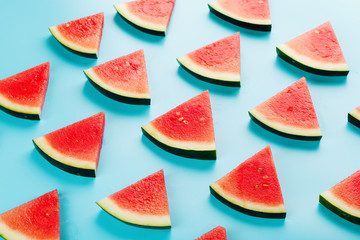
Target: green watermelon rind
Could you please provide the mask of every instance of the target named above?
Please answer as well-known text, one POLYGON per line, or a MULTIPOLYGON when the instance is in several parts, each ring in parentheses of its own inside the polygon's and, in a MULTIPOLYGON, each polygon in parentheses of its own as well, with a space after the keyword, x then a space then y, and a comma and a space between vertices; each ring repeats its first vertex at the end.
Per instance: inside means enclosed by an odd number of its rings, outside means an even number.
POLYGON ((91 58, 98 58, 98 50, 97 48, 91 49, 93 48, 86 48, 70 41, 63 37, 61 33, 58 31, 57 26, 51 26, 53 27, 49 27, 49 30, 58 42, 68 50, 71 52, 80 56, 91 58))
POLYGON ((109 214, 114 217, 126 223, 137 226, 147 228, 171 228, 170 216, 166 215, 167 216, 162 216, 144 215, 133 212, 123 209, 118 206, 108 197, 103 199, 96 202, 96 204, 109 214))
POLYGON ((215 2, 209 3, 208 6, 211 12, 218 17, 224 20, 241 27, 248 29, 260 31, 264 31, 266 32, 271 31, 272 26, 271 24, 271 20, 269 20, 246 19, 239 16, 237 16, 227 11, 219 6, 216 1, 215 2))
POLYGON ((125 103, 139 105, 150 105, 151 101, 150 96, 149 94, 138 94, 121 90, 122 89, 117 89, 113 88, 100 79, 98 75, 90 68, 91 69, 84 70, 84 72, 90 83, 100 92, 106 96, 114 100, 125 103))
POLYGON ((353 111, 348 113, 348 122, 352 123, 355 126, 360 128, 360 115, 358 111, 354 110, 353 111))
POLYGON ((275 207, 267 206, 264 204, 246 202, 240 199, 237 199, 226 193, 215 183, 210 186, 210 191, 213 196, 226 205, 238 211, 251 216, 266 218, 281 219, 286 218, 286 213, 284 205, 279 206, 275 207))
POLYGON ((132 14, 127 9, 127 3, 122 3, 118 4, 115 4, 114 7, 123 20, 124 20, 129 24, 139 30, 153 35, 161 36, 165 36, 167 31, 167 27, 166 25, 154 24, 144 21, 132 14))
POLYGON ((282 44, 276 47, 277 55, 282 59, 292 65, 298 68, 311 73, 319 75, 328 76, 347 76, 349 72, 348 66, 345 64, 328 64, 315 61, 307 57, 297 53, 293 50, 285 45, 286 44, 282 44))
POLYGON ((25 119, 36 120, 40 120, 41 113, 42 111, 41 107, 30 107, 15 103, 12 102, 7 99, 0 94, 0 109, 9 114, 13 116, 25 119))
POLYGON ((205 160, 216 160, 216 149, 215 144, 207 144, 192 142, 187 142, 172 140, 161 134, 158 130, 153 127, 151 123, 149 123, 141 127, 143 133, 149 140, 162 149, 173 154, 184 157, 205 160))
POLYGON ((185 55, 181 57, 179 57, 176 59, 182 68, 195 77, 206 82, 223 86, 236 87, 240 87, 241 85, 240 79, 240 75, 235 74, 223 73, 219 73, 210 71, 198 65, 185 55))
POLYGON ((335 196, 329 190, 319 195, 319 202, 324 206, 334 213, 343 218, 353 223, 360 225, 360 210, 358 209, 353 208, 349 206, 340 199, 335 196))
MULTIPOLYGON (((13 239, 20 240, 25 240, 29 239, 26 235, 22 234, 18 231, 14 230, 10 228, 6 225, 1 222, 1 217, 0 219, 0 236, 4 238, 5 239, 9 239, 9 240, 13 239)), ((52 240, 59 240, 56 238, 52 240)), ((51 240, 50 238, 49 240, 51 240)))
POLYGON ((301 140, 312 141, 316 141, 321 140, 322 136, 320 129, 305 129, 288 126, 283 125, 278 123, 268 121, 263 115, 259 113, 254 109, 253 109, 248 112, 252 120, 261 127, 269 131, 278 135, 292 139, 301 140))
POLYGON ((65 155, 59 152, 55 149, 49 144, 44 136, 40 137, 32 140, 35 147, 38 151, 48 162, 62 170, 72 174, 87 177, 96 177, 96 163, 92 163, 76 159, 65 155))

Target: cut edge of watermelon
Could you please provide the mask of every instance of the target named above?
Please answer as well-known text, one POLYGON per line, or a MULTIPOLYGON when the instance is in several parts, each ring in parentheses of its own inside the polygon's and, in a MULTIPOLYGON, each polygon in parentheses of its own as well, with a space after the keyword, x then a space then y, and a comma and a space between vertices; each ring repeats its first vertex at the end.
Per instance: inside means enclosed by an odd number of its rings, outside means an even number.
POLYGON ((242 201, 234 197, 222 190, 220 186, 216 182, 210 185, 210 191, 213 195, 215 197, 223 203, 232 208, 243 213, 253 216, 267 218, 286 218, 286 212, 284 204, 277 206, 267 206, 263 204, 255 203, 251 203, 242 201))
POLYGON ((187 142, 180 142, 169 138, 164 135, 155 128, 151 123, 151 122, 141 127, 143 134, 151 141, 158 146, 164 150, 179 156, 190 158, 193 158, 207 160, 216 160, 216 147, 215 143, 208 143, 210 144, 185 141, 187 142))
POLYGON ((167 25, 157 24, 147 22, 139 18, 135 15, 131 14, 131 11, 128 10, 127 3, 118 3, 120 4, 115 4, 114 7, 121 17, 127 22, 134 27, 144 32, 149 33, 154 35, 165 36, 166 34, 167 29, 167 25))
POLYGON ((213 2, 208 4, 208 6, 211 12, 217 16, 236 25, 249 29, 261 31, 271 31, 272 26, 271 21, 271 19, 263 19, 265 20, 257 19, 251 19, 238 16, 232 13, 221 7, 221 5, 216 1, 213 2))
MULTIPOLYGON (((2 223, 1 216, 0 219, 0 236, 3 237, 5 238, 3 239, 13 239, 22 240, 26 240, 29 238, 26 235, 22 234, 18 231, 12 229, 7 226, 6 224, 2 223)), ((50 238, 49 240, 51 240, 50 238)))
POLYGON ((62 36, 62 35, 58 29, 58 26, 51 26, 53 27, 49 27, 49 30, 54 37, 65 47, 72 52, 86 57, 97 58, 98 58, 98 48, 87 48, 68 40, 62 36))
POLYGON ((300 54, 295 51, 284 43, 276 47, 277 55, 285 61, 301 69, 315 74, 329 76, 348 76, 349 70, 347 63, 334 64, 330 63, 323 63, 318 61, 314 61, 314 60, 306 56, 300 54))
POLYGON ((32 140, 36 148, 44 158, 50 162, 53 165, 69 173, 82 176, 89 177, 96 177, 96 169, 97 167, 95 162, 82 161, 78 159, 67 156, 61 153, 52 147, 48 142, 44 136, 36 138, 32 140))
POLYGON ((127 103, 142 105, 150 105, 150 94, 148 93, 136 93, 130 92, 120 89, 114 88, 114 87, 107 84, 99 78, 99 76, 94 72, 92 68, 83 71, 87 77, 92 85, 97 89, 103 94, 115 100, 127 103))
POLYGON ((16 117, 17 117, 34 120, 40 120, 41 113, 42 111, 42 107, 35 107, 25 106, 20 104, 14 103, 10 101, 1 94, 0 95, 0 107, 6 112, 16 117))
POLYGON ((127 223, 132 224, 139 226, 145 227, 164 228, 169 228, 171 227, 171 223, 170 216, 168 215, 160 216, 146 215, 140 214, 121 208, 114 202, 108 197, 105 198, 96 202, 101 208, 114 217, 123 221, 127 223))
POLYGON ((334 213, 353 223, 360 225, 360 210, 351 207, 340 199, 333 195, 330 190, 328 190, 323 193, 319 195, 319 202, 324 206, 334 213))
POLYGON ((354 110, 348 113, 348 121, 354 125, 360 128, 360 114, 355 108, 354 110))
POLYGON ((294 139, 302 140, 315 141, 319 140, 322 138, 322 134, 320 128, 314 129, 306 129, 289 126, 286 126, 280 123, 274 122, 267 120, 265 116, 254 109, 253 109, 249 111, 249 114, 252 120, 260 126, 269 131, 279 135, 282 136, 294 139))
POLYGON ((209 70, 203 67, 198 65, 194 62, 186 55, 177 58, 178 63, 187 71, 191 74, 200 79, 204 81, 219 85, 227 86, 240 87, 241 83, 240 82, 240 78, 241 78, 240 74, 215 72, 209 70))

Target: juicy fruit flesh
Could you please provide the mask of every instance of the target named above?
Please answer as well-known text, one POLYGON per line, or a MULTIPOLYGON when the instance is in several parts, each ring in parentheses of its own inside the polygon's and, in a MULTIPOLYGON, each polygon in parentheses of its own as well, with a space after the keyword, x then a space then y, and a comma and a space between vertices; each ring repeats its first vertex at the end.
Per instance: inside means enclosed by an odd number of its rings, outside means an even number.
POLYGON ((259 152, 229 173, 224 177, 220 179, 216 182, 225 192, 237 198, 253 203, 257 203, 264 204, 268 206, 276 206, 284 204, 280 186, 271 153, 269 145, 268 147, 259 152))
POLYGON ((57 26, 57 30, 61 33, 62 37, 69 41, 73 43, 81 46, 85 48, 94 49, 98 49, 100 44, 101 37, 104 17, 103 12, 98 14, 94 15, 68 22, 68 23, 61 24, 57 26))
POLYGON ((217 4, 219 4, 223 9, 232 13, 237 16, 240 16, 244 18, 253 19, 261 19, 267 20, 265 19, 270 19, 270 12, 268 0, 258 0, 254 1, 244 0, 216 0, 217 4))
POLYGON ((171 16, 172 10, 174 6, 175 0, 143 0, 139 1, 134 1, 126 3, 127 5, 128 10, 139 18, 147 22, 151 23, 164 25, 168 25, 171 16))
POLYGON ((138 51, 133 53, 126 56, 115 59, 104 64, 102 64, 92 68, 96 75, 105 83, 113 87, 136 93, 148 93, 149 91, 144 53, 141 49, 138 51))
POLYGON ((28 106, 33 107, 41 107, 44 101, 45 95, 47 88, 49 76, 49 70, 50 66, 48 62, 43 64, 42 64, 15 75, 2 80, 0 80, 0 93, 12 102, 19 104, 28 106))
POLYGON ((214 142, 215 138, 213 128, 213 121, 212 117, 211 106, 209 100, 209 94, 207 91, 193 98, 152 121, 151 124, 160 132, 167 137, 171 139, 184 141, 209 142, 214 142))
POLYGON ((209 70, 217 72, 226 72, 231 73, 240 74, 240 37, 239 32, 235 34, 230 36, 208 45, 192 52, 187 55, 193 62, 209 70))
POLYGON ((0 221, 6 224, 9 228, 13 230, 21 233, 30 238, 39 239, 59 239, 60 234, 59 211, 59 207, 58 194, 56 190, 55 190, 8 211, 0 215, 0 221))
POLYGON ((329 21, 320 26, 297 37, 285 43, 285 45, 297 52, 299 55, 303 55, 308 57, 316 61, 326 63, 341 63, 346 64, 346 62, 334 31, 329 21))
POLYGON ((80 160, 93 162, 98 160, 100 152, 104 126, 104 113, 100 113, 91 117, 45 135, 47 142, 55 149, 59 150, 59 152, 63 154, 80 160))
POLYGON ((219 226, 204 234, 200 237, 194 240, 226 240, 227 238, 226 233, 226 229, 223 227, 219 226))
POLYGON ((360 170, 355 173, 349 177, 345 179, 330 189, 331 193, 335 196, 340 199, 347 204, 347 205, 357 209, 360 209, 360 170))
POLYGON ((302 78, 279 93, 256 107, 256 111, 257 111, 263 115, 271 122, 275 122, 283 124, 288 126, 304 128, 309 129, 318 129, 319 127, 316 114, 307 86, 305 78, 302 78))
POLYGON ((125 188, 120 191, 109 196, 110 199, 121 208, 134 212, 146 215, 152 215, 156 216, 169 215, 168 201, 165 183, 164 175, 162 170, 161 170, 125 188))

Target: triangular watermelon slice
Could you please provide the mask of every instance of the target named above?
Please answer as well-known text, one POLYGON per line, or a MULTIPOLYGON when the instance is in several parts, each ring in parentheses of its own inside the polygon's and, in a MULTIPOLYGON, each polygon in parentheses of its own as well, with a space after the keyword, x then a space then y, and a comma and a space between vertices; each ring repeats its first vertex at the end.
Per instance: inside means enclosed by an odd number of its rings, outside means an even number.
POLYGON ((238 211, 254 216, 268 218, 285 218, 286 214, 283 198, 273 159, 270 146, 268 146, 248 159, 226 175, 211 185, 210 186, 211 193, 218 199, 225 204, 238 211))
POLYGON ((171 227, 170 215, 169 210, 164 174, 163 170, 160 170, 125 188, 103 199, 96 202, 100 207, 113 216, 125 222, 145 227, 167 228, 171 227))
POLYGON ((344 57, 337 38, 329 21, 319 26, 295 38, 276 47, 276 49, 278 56, 287 62, 301 69, 315 74, 331 76, 346 76, 350 72, 344 57))
POLYGON ((0 80, 0 105, 3 110, 14 116, 28 119, 39 120, 42 110, 48 85, 50 64, 47 62, 16 74, 10 77, 0 80))
POLYGON ((60 240, 60 225, 59 202, 58 194, 57 190, 54 190, 19 206, 0 214, 0 236, 9 240, 25 240, 29 239, 34 240, 60 240))
POLYGON ((212 115, 209 93, 208 91, 204 91, 204 92, 196 96, 143 126, 142 130, 145 136, 162 149, 177 155, 190 158, 205 159, 213 160, 216 159, 216 152, 215 139, 212 115))
POLYGON ((85 17, 65 23, 55 26, 49 28, 50 31, 55 38, 64 46, 71 51, 75 53, 86 57, 97 58, 99 50, 102 34, 104 19, 104 13, 100 13, 85 17))
POLYGON ((38 151, 53 165, 63 170, 73 174, 90 177, 95 177, 99 159, 100 152, 102 145, 103 134, 105 121, 105 115, 103 111, 97 114, 57 130, 37 138, 33 139, 33 142, 38 151))
POLYGON ((196 240, 227 240, 226 230, 225 228, 221 226, 217 226, 217 227, 204 234, 200 237, 195 239, 196 240))
POLYGON ((145 59, 143 50, 139 50, 132 53, 91 68, 84 71, 90 81, 100 92, 109 97, 118 101, 135 104, 148 105, 150 104, 150 98, 146 67, 145 59))
POLYGON ((240 87, 240 33, 236 33, 232 35, 205 46, 176 59, 182 67, 197 78, 215 84, 226 86, 240 87))
POLYGON ((360 170, 350 176, 323 193, 319 197, 319 202, 333 212, 347 220, 356 224, 360 225, 360 170))
POLYGON ((208 4, 210 11, 219 17, 225 20, 242 27, 255 30, 264 31, 271 31, 271 20, 269 4, 269 0, 248 1, 250 0, 216 0, 213 2, 208 4))
POLYGON ((352 111, 348 113, 348 121, 354 125, 360 128, 360 106, 359 106, 353 110, 352 111))
POLYGON ((272 132, 285 137, 303 140, 320 140, 322 136, 315 111, 305 78, 304 77, 259 105, 248 112, 253 121, 262 127, 272 132))
POLYGON ((173 9, 174 8, 175 0, 138 0, 113 5, 121 17, 127 22, 131 25, 140 30, 148 33, 156 35, 165 36, 167 31, 173 9))

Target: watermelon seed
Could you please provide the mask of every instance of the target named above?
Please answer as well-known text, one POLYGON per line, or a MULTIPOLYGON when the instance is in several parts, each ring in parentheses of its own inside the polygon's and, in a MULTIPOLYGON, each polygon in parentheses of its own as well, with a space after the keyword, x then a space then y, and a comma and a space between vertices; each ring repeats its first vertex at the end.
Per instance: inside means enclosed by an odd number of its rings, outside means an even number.
POLYGON ((127 60, 126 62, 126 65, 129 66, 130 66, 130 64, 127 60))
POLYGON ((185 118, 181 117, 177 120, 182 121, 183 121, 183 119, 185 118))
POLYGON ((68 23, 67 22, 66 27, 69 27, 71 25, 68 23))
POLYGON ((319 34, 319 31, 317 30, 315 30, 315 33, 319 34))
POLYGON ((180 112, 176 112, 176 115, 179 116, 180 116, 180 112))
POLYGON ((205 119, 206 118, 202 117, 201 116, 200 121, 204 121, 205 119))
POLYGON ((263 179, 267 179, 268 177, 269 176, 265 175, 264 174, 263 179))
POLYGON ((186 124, 190 123, 186 120, 182 121, 186 124))
POLYGON ((255 185, 255 188, 258 189, 259 187, 259 185, 255 185))
POLYGON ((261 172, 262 170, 262 168, 258 168, 258 172, 261 172))
POLYGON ((266 184, 263 184, 264 187, 268 187, 270 185, 266 184))

